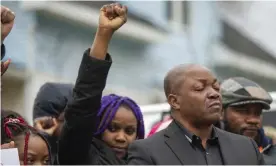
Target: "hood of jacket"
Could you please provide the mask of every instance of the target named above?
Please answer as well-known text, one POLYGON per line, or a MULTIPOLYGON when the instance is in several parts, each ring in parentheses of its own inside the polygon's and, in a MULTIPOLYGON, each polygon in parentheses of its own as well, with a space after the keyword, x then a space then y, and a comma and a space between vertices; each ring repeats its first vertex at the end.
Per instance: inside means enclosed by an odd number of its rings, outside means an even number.
POLYGON ((33 109, 33 120, 40 117, 47 116, 53 117, 57 117, 59 116, 61 112, 63 112, 67 104, 72 98, 73 89, 74 85, 72 84, 51 83, 44 83, 46 84, 42 85, 38 92, 34 102, 33 109))

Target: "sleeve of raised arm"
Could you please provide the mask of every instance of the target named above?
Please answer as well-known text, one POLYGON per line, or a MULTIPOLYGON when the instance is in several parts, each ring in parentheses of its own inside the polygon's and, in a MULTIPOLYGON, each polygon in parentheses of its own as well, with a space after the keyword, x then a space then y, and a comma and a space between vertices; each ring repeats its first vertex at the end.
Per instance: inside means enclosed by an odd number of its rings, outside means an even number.
POLYGON ((97 128, 98 122, 97 112, 101 105, 101 101, 102 93, 105 87, 108 73, 111 66, 112 61, 110 56, 108 53, 105 60, 100 60, 89 56, 90 48, 84 54, 82 59, 73 93, 73 100, 67 106, 65 110, 65 123, 63 127, 61 136, 59 140, 58 147, 58 156, 59 164, 64 165, 85 164, 85 160, 87 160, 88 154, 93 136, 97 128))

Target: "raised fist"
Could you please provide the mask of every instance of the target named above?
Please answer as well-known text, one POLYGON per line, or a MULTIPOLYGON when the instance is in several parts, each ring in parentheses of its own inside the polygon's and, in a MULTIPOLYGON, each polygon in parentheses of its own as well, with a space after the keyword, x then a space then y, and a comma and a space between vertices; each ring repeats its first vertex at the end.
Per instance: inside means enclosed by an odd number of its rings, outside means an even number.
POLYGON ((7 7, 1 6, 1 43, 3 43, 4 39, 7 37, 11 30, 14 24, 15 15, 14 12, 13 12, 9 9, 7 7))
POLYGON ((50 135, 53 135, 56 130, 58 127, 58 123, 56 118, 48 117, 41 117, 43 118, 39 118, 35 120, 34 125, 35 128, 46 133, 50 135))
POLYGON ((99 28, 102 28, 110 30, 115 31, 121 27, 122 25, 126 23, 127 19, 127 7, 122 5, 118 3, 113 3, 115 4, 106 5, 102 7, 100 11, 99 24, 99 28))

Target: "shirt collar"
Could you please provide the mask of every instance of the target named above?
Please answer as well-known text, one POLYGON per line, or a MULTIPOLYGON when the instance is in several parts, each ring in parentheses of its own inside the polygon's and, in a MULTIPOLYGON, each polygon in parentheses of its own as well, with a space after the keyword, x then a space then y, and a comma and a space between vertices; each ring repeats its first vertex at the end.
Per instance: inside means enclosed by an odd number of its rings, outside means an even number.
MULTIPOLYGON (((184 133, 185 136, 190 143, 193 143, 194 141, 198 141, 198 139, 201 139, 199 137, 189 131, 182 125, 178 122, 179 121, 174 120, 175 122, 181 129, 184 133)), ((218 137, 216 132, 214 128, 214 126, 212 126, 212 128, 211 137, 207 140, 210 140, 211 144, 213 141, 214 143, 218 141, 218 137)))

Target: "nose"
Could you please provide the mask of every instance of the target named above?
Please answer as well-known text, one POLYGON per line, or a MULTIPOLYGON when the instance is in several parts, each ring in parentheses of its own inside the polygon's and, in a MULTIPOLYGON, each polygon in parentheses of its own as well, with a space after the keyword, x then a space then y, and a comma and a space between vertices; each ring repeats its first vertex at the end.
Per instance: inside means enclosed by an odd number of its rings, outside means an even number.
POLYGON ((208 94, 208 98, 212 99, 216 99, 220 98, 221 94, 217 91, 212 88, 211 89, 208 94))
POLYGON ((116 141, 119 143, 125 143, 126 141, 126 137, 124 131, 121 131, 117 133, 116 137, 116 141))
POLYGON ((32 164, 34 165, 44 165, 46 164, 41 161, 37 161, 32 164))
POLYGON ((253 114, 249 114, 246 118, 246 122, 249 124, 257 125, 261 123, 261 117, 257 115, 253 114))

